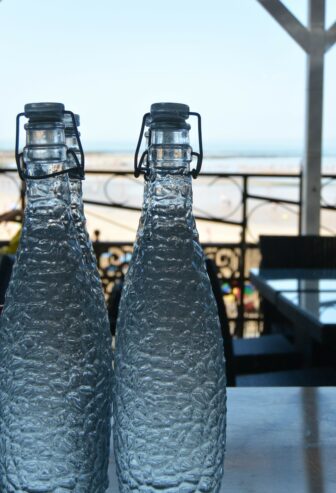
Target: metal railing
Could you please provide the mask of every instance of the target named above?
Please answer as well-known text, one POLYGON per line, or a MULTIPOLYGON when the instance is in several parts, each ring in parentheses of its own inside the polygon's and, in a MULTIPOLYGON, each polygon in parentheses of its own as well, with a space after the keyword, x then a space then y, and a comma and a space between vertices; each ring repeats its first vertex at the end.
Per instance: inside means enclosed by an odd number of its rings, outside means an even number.
MULTIPOLYGON (((296 234, 300 234, 302 195, 302 173, 225 173, 213 172, 201 174, 196 182, 206 179, 210 181, 227 180, 233 183, 237 189, 237 203, 230 212, 221 216, 210 214, 203 211, 195 213, 197 221, 206 221, 212 223, 218 223, 239 229, 239 241, 233 242, 202 243, 206 254, 214 259, 219 270, 222 284, 224 299, 226 303, 233 333, 239 337, 262 331, 262 317, 260 313, 258 298, 249 285, 249 270, 253 267, 258 266, 260 258, 257 241, 248 240, 251 219, 255 211, 265 204, 278 204, 296 214, 296 234), (285 197, 276 197, 253 192, 253 181, 267 179, 275 183, 287 180, 293 184, 298 200, 285 197)), ((94 245, 105 291, 107 296, 111 290, 116 279, 124 275, 132 252, 132 242, 111 242, 99 241, 99 232, 97 232, 94 245)), ((106 207, 116 209, 141 212, 140 206, 135 206, 111 200, 106 195, 107 201, 84 199, 86 205, 106 207)), ((109 180, 122 177, 126 179, 133 179, 133 171, 108 170, 86 170, 87 176, 104 175, 109 180)), ((324 174, 322 178, 323 182, 322 191, 328 186, 336 185, 336 174, 324 174)), ((322 193, 321 206, 322 211, 334 212, 336 207, 325 199, 322 193)), ((2 174, 13 174, 15 169, 0 169, 0 179, 2 174)), ((24 190, 19 191, 22 203, 24 195, 24 190)), ((325 226, 329 233, 333 233, 330 227, 325 226)))
MULTIPOLYGON (((227 307, 233 333, 239 337, 262 332, 262 317, 260 313, 258 296, 251 289, 249 282, 249 270, 259 265, 260 255, 257 243, 248 241, 247 236, 250 220, 253 213, 260 205, 269 203, 278 204, 297 209, 297 224, 296 233, 301 234, 302 177, 301 173, 215 173, 200 174, 199 180, 204 179, 228 180, 233 181, 239 190, 238 206, 234 209, 236 213, 240 213, 240 218, 236 219, 227 216, 221 217, 211 215, 195 214, 196 220, 213 222, 237 227, 240 231, 240 240, 235 243, 202 243, 205 254, 214 259, 219 270, 223 288, 223 294, 227 307), (286 179, 297 181, 298 193, 298 201, 284 197, 274 197, 250 192, 251 182, 257 179, 270 179, 275 182, 286 179), (253 208, 249 210, 250 201, 259 202, 253 208)), ((132 243, 101 242, 97 241, 95 247, 104 285, 107 292, 111 289, 115 278, 123 274, 127 268, 127 263, 132 251, 132 243)), ((140 208, 112 201, 108 202, 89 200, 85 200, 86 204, 131 210, 140 212, 140 208)), ((324 185, 336 182, 336 175, 328 174, 323 175, 324 185)), ((322 210, 335 211, 336 207, 322 201, 321 206, 322 210)), ((132 172, 119 171, 112 174, 118 176, 133 177, 132 172)), ((102 170, 98 170, 93 172, 100 175, 102 170)), ((106 170, 105 174, 111 174, 106 170)))

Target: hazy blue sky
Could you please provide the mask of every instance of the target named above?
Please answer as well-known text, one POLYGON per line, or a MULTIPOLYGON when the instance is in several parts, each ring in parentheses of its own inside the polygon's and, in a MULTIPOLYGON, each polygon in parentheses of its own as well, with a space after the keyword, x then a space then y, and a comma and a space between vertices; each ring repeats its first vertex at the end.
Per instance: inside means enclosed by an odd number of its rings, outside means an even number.
MULTIPOLYGON (((101 146, 115 148, 135 144, 142 116, 153 101, 183 101, 203 115, 205 147, 225 150, 250 148, 287 150, 291 146, 301 149, 303 142, 305 88, 305 54, 275 22, 255 0, 172 0, 165 2, 150 0, 3 0, 0 4, 1 101, 0 108, 0 142, 9 144, 13 141, 15 116, 27 101, 62 101, 68 108, 81 114, 83 140, 87 147, 101 146)), ((326 56, 326 74, 324 136, 326 145, 336 141, 336 47, 326 56)), ((302 21, 307 22, 307 0, 288 0, 284 1, 302 21)), ((336 20, 336 0, 328 0, 327 25, 336 20)))

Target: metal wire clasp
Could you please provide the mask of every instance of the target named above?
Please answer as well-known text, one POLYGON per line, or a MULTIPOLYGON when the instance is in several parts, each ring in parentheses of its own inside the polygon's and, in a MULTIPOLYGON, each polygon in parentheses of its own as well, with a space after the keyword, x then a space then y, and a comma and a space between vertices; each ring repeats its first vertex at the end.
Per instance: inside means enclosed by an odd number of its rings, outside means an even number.
POLYGON ((199 113, 195 112, 189 112, 189 115, 195 116, 197 117, 198 125, 198 136, 199 152, 192 152, 192 155, 197 157, 196 169, 191 170, 191 175, 195 180, 198 176, 201 170, 203 159, 203 150, 202 135, 201 116, 199 113))
MULTIPOLYGON (((137 179, 139 177, 142 171, 144 171, 146 175, 148 171, 148 165, 147 160, 148 154, 148 150, 144 151, 141 156, 140 161, 138 161, 138 158, 141 146, 144 133, 147 119, 150 115, 150 113, 146 113, 143 117, 138 141, 135 153, 134 162, 134 175, 137 179), (147 166, 143 167, 143 164, 146 157, 146 165, 147 166)), ((150 143, 150 130, 149 132, 149 145, 150 143)))
POLYGON ((39 176, 31 176, 27 174, 26 169, 26 164, 23 158, 23 152, 19 152, 20 132, 20 121, 21 117, 26 116, 25 112, 19 113, 16 118, 16 129, 15 152, 15 157, 18 173, 22 181, 29 179, 37 180, 56 176, 71 172, 72 171, 76 171, 81 179, 84 177, 85 158, 78 130, 74 113, 70 111, 66 110, 62 114, 69 114, 71 117, 76 138, 80 155, 80 162, 75 152, 71 149, 67 149, 67 156, 71 155, 75 162, 75 166, 64 170, 39 176))
MULTIPOLYGON (((141 172, 144 172, 146 177, 148 173, 148 149, 143 152, 139 162, 139 154, 144 134, 146 123, 147 118, 150 117, 150 113, 146 113, 143 117, 141 126, 140 133, 137 145, 134 158, 134 175, 136 178, 140 176, 141 172), (143 164, 146 158, 146 165, 143 164)), ((201 122, 201 114, 194 112, 188 112, 189 116, 196 116, 198 121, 198 134, 199 152, 192 152, 192 156, 196 156, 197 160, 196 167, 189 172, 195 180, 199 174, 201 170, 203 159, 202 129, 201 122)), ((151 142, 151 131, 149 128, 149 132, 148 147, 151 142)))

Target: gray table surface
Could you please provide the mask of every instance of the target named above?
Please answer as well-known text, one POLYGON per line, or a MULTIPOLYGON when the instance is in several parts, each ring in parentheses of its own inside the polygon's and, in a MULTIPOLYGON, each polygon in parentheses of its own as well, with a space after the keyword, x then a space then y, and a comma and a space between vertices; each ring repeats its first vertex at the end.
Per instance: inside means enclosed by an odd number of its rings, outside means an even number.
MULTIPOLYGON (((335 418, 336 400, 336 388, 293 388, 228 388, 227 447, 224 469, 225 473, 220 493, 336 493, 336 422, 335 418)), ((110 486, 107 493, 118 493, 113 452, 110 461, 110 486)))
POLYGON ((251 281, 263 297, 271 303, 297 327, 311 337, 319 342, 336 342, 336 272, 333 268, 329 270, 309 269, 252 269, 250 273, 251 281))

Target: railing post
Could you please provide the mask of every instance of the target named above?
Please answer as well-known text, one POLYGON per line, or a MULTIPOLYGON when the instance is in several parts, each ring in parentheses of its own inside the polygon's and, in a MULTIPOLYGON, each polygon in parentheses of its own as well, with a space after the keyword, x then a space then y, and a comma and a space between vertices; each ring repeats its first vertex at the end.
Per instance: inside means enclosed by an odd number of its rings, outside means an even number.
POLYGON ((245 175, 243 178, 242 203, 242 227, 240 245, 240 251, 239 274, 239 293, 238 314, 236 332, 237 337, 244 337, 244 308, 245 286, 246 244, 247 213, 247 206, 248 184, 248 177, 245 175))
POLYGON ((303 175, 302 166, 300 170, 299 181, 299 206, 298 225, 298 233, 301 237, 302 233, 302 213, 303 193, 303 175))

